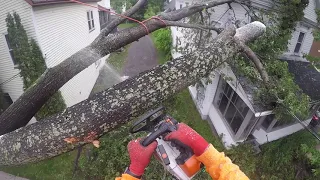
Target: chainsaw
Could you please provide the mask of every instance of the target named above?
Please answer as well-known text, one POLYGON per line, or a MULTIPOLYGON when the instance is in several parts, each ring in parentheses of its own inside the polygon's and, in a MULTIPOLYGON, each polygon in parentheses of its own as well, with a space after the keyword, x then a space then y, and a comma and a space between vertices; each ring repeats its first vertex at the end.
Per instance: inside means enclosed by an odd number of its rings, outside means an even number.
POLYGON ((131 133, 144 132, 150 133, 141 142, 141 144, 146 147, 154 141, 157 141, 158 143, 155 153, 156 157, 162 164, 167 171, 174 177, 179 180, 190 180, 200 171, 203 166, 200 161, 197 160, 191 148, 177 141, 165 141, 164 137, 169 133, 177 130, 178 121, 173 118, 165 113, 164 107, 159 107, 153 111, 148 113, 144 115, 136 122, 135 122, 130 130, 131 133))

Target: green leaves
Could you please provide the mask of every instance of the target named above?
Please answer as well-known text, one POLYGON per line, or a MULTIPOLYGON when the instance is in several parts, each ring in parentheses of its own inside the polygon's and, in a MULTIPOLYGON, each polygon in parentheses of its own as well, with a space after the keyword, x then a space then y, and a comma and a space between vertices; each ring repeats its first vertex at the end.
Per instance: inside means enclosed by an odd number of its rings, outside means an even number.
MULTIPOLYGON (((24 84, 24 89, 26 89, 33 85, 41 75, 45 72, 46 68, 45 60, 42 55, 40 48, 35 40, 31 38, 29 42, 28 36, 21 22, 20 16, 15 12, 11 15, 9 12, 6 19, 8 35, 9 40, 11 47, 13 50, 14 57, 18 64, 18 67, 20 71, 20 75, 22 76, 24 84)), ((54 114, 60 112, 66 108, 64 101, 60 93, 56 93, 41 109, 37 114, 36 117, 40 119, 54 114)))
POLYGON ((250 48, 256 53, 264 65, 269 76, 270 81, 270 85, 262 85, 261 79, 254 66, 249 60, 241 59, 236 62, 238 62, 237 66, 241 74, 245 75, 247 77, 253 82, 259 86, 259 90, 256 94, 256 99, 266 106, 274 108, 274 112, 279 120, 287 121, 293 118, 287 114, 287 108, 289 108, 292 112, 300 117, 305 117, 308 115, 309 103, 309 97, 302 93, 301 89, 295 84, 293 76, 290 73, 288 69, 288 64, 284 61, 279 60, 280 55, 287 51, 289 41, 291 37, 297 22, 301 20, 304 14, 303 11, 308 4, 308 0, 274 0, 277 4, 273 7, 278 11, 267 11, 269 12, 259 11, 260 19, 266 24, 268 24, 266 32, 264 35, 254 42, 250 44, 250 48))

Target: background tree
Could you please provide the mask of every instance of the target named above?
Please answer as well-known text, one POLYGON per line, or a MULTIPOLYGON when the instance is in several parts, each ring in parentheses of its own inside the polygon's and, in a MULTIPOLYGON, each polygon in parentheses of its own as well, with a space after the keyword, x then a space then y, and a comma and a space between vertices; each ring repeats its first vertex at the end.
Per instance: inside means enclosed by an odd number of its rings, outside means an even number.
MULTIPOLYGON (((12 15, 8 14, 6 19, 7 25, 8 38, 12 47, 13 47, 13 52, 15 60, 17 61, 19 70, 24 83, 24 89, 27 89, 34 84, 39 77, 45 72, 46 68, 45 60, 42 55, 42 53, 36 41, 31 38, 30 41, 24 28, 21 22, 20 16, 15 12, 12 15)), ((37 118, 40 119, 54 114, 60 112, 66 108, 66 106, 60 92, 57 92, 51 97, 49 101, 45 103, 45 104, 36 115, 37 118)))
MULTIPOLYGON (((110 2, 112 7, 114 8, 117 13, 122 13, 123 8, 126 11, 138 2, 138 0, 111 0, 110 2)), ((143 7, 142 7, 134 13, 135 14, 131 17, 140 21, 142 21, 144 17, 144 15, 146 11, 145 7, 146 7, 149 2, 150 1, 145 1, 143 7)), ((159 2, 160 4, 161 0, 159 2)))

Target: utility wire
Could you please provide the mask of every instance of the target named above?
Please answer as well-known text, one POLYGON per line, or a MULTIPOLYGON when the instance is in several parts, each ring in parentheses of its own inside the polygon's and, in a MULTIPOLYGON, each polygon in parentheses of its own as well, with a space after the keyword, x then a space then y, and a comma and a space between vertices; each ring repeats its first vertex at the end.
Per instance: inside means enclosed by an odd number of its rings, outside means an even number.
POLYGON ((0 82, 0 86, 10 82, 11 81, 16 78, 21 74, 19 73, 17 73, 17 74, 13 76, 1 83, 0 82))
POLYGON ((319 142, 320 140, 320 139, 319 135, 307 126, 293 113, 286 107, 284 106, 285 107, 287 112, 293 117, 294 117, 294 119, 300 123, 304 128, 305 129, 307 129, 319 142))

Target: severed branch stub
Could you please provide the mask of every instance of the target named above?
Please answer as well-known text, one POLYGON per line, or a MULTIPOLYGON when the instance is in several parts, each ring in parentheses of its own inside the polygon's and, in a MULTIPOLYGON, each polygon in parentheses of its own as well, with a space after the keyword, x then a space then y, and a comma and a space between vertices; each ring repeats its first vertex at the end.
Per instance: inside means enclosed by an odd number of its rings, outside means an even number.
POLYGON ((244 26, 241 30, 233 28, 228 28, 207 44, 205 48, 196 50, 189 54, 170 61, 122 82, 106 90, 96 94, 86 100, 66 109, 66 111, 44 119, 34 124, 19 129, 10 133, 0 136, 0 165, 17 165, 40 161, 73 150, 79 143, 72 146, 63 140, 69 137, 74 137, 78 139, 84 139, 88 133, 95 132, 97 137, 100 137, 106 133, 129 121, 134 117, 142 114, 146 111, 156 107, 162 102, 180 91, 197 82, 202 78, 206 77, 224 61, 230 61, 234 59, 233 57, 241 52, 241 48, 236 41, 247 43, 254 40, 260 36, 265 32, 265 26, 259 22, 255 22, 244 26))
MULTIPOLYGON (((260 60, 257 56, 244 42, 238 39, 248 39, 248 41, 252 41, 250 40, 257 36, 255 35, 257 34, 248 34, 247 32, 248 30, 250 31, 250 28, 254 28, 259 27, 263 29, 267 28, 265 26, 265 25, 260 22, 256 21, 247 26, 248 28, 249 29, 244 29, 243 27, 237 29, 237 33, 236 37, 238 37, 237 42, 243 53, 253 62, 261 77, 265 85, 268 85, 269 83, 269 76, 260 60)), ((255 33, 257 31, 252 31, 250 32, 255 33)))

